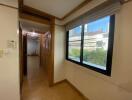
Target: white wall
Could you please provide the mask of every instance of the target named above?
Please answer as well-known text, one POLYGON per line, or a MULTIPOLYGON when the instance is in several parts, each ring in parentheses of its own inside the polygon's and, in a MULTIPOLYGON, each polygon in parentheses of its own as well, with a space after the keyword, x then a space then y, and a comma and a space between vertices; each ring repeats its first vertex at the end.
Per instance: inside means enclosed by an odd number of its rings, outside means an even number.
POLYGON ((56 83, 57 82, 65 79, 65 69, 64 65, 65 55, 65 40, 64 42, 65 36, 65 31, 64 26, 60 26, 56 25, 55 28, 55 37, 54 42, 55 40, 54 45, 54 51, 55 49, 54 54, 54 82, 56 83))
POLYGON ((1 51, 0 56, 0 100, 19 100, 20 98, 19 92, 20 94, 19 87, 19 60, 18 37, 17 31, 18 25, 18 11, 19 10, 6 7, 0 5, 0 53, 1 51), (7 41, 9 41, 11 40, 15 41, 15 44, 13 50, 11 47, 10 50, 7 46, 7 41))
POLYGON ((114 48, 113 59, 112 72, 112 76, 110 77, 108 77, 104 75, 88 69, 84 68, 83 67, 76 64, 72 63, 68 61, 65 61, 66 74, 66 78, 78 89, 87 97, 91 100, 132 100, 132 43, 132 12, 131 14, 132 6, 132 2, 131 2, 124 5, 119 13, 117 13, 116 18, 115 37, 114 48))

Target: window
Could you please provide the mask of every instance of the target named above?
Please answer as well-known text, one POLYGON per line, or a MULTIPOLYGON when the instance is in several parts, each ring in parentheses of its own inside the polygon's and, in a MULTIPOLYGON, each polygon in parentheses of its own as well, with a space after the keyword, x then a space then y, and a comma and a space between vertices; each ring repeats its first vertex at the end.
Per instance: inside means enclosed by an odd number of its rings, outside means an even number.
POLYGON ((68 56, 69 54, 68 58, 74 60, 78 62, 80 62, 80 52, 81 46, 80 48, 81 44, 81 38, 82 26, 80 26, 78 27, 73 29, 69 31, 68 45, 69 46, 68 49, 69 47, 68 52, 68 56))
POLYGON ((111 74, 112 56, 113 47, 114 31, 115 16, 113 15, 111 16, 109 16, 102 18, 99 19, 77 27, 68 31, 67 34, 67 48, 66 52, 67 54, 66 56, 67 60, 74 62, 83 66, 91 69, 96 71, 110 76, 111 74))

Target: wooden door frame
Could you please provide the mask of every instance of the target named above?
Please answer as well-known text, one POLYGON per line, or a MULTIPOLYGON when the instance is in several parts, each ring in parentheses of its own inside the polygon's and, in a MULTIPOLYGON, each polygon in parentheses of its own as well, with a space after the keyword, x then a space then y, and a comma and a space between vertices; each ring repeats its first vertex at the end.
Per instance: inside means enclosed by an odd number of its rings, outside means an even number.
POLYGON ((51 47, 51 52, 50 55, 51 53, 50 58, 51 64, 48 70, 49 70, 49 86, 53 86, 54 84, 54 45, 55 31, 55 17, 53 18, 51 18, 50 26, 51 38, 51 45, 50 43, 51 47))
POLYGON ((27 75, 27 34, 24 34, 23 37, 23 58, 24 70, 23 71, 25 72, 23 72, 26 77, 27 75))
MULTIPOLYGON (((48 76, 49 86, 53 86, 54 84, 54 40, 55 26, 55 17, 51 17, 49 21, 48 25, 50 25, 51 39, 51 43, 50 44, 51 48, 50 55, 50 61, 51 63, 48 67, 48 71, 49 69, 48 74, 48 76)), ((30 16, 32 18, 32 21, 37 22, 39 23, 38 19, 39 21, 39 19, 44 20, 43 24, 48 24, 46 23, 48 22, 45 23, 45 19, 40 18, 36 16, 31 15, 27 15, 30 16), (33 19, 34 17, 37 19, 33 19)), ((25 58, 25 57, 21 58, 24 60, 24 63, 23 61, 25 71, 26 73, 27 72, 26 68, 27 70, 27 65, 26 67, 27 63, 27 61, 26 63, 27 59, 27 57, 26 60, 24 59, 22 58, 25 58)), ((24 17, 24 19, 29 20, 30 20, 29 17, 24 17)), ((19 17, 23 19, 21 15, 20 17, 21 14, 19 14, 19 17)), ((26 54, 25 53, 28 54, 26 52, 25 51, 24 54, 26 54)), ((20 53, 22 53, 21 51, 20 51, 19 49, 20 53)), ((26 75, 27 73, 24 74, 26 75)), ((19 13, 21 13, 20 11, 19 13)), ((22 55, 24 56, 26 55, 24 55, 22 55)), ((42 25, 42 22, 41 23, 42 25)))
POLYGON ((19 64, 20 62, 19 66, 20 78, 20 92, 22 92, 22 88, 23 78, 23 50, 22 37, 22 30, 20 26, 20 21, 19 23, 19 64))

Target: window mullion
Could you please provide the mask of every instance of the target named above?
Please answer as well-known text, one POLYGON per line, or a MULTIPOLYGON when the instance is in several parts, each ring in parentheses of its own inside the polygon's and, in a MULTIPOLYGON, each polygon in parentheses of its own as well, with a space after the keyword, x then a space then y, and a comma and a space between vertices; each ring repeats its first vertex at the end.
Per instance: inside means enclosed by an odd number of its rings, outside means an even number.
POLYGON ((69 55, 68 53, 69 49, 69 31, 67 31, 66 34, 66 59, 68 59, 69 55))
POLYGON ((84 39, 84 25, 82 25, 82 26, 81 39, 81 44, 80 57, 80 63, 83 63, 83 51, 84 39))

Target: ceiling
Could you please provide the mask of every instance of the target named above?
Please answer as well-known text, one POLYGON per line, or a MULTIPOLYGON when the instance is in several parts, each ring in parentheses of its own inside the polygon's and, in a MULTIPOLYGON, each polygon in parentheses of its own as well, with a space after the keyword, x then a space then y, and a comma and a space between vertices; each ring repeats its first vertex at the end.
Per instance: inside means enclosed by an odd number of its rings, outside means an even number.
POLYGON ((31 7, 47 13, 55 16, 59 18, 62 18, 70 12, 77 7, 82 3, 85 1, 88 1, 86 0, 24 0, 24 5, 29 6, 31 7))
POLYGON ((50 26, 48 25, 42 24, 35 22, 27 20, 20 19, 21 26, 22 30, 30 32, 35 32, 33 31, 38 32, 45 32, 49 31, 50 26))
POLYGON ((17 8, 18 6, 18 0, 0 0, 0 3, 3 4, 15 7, 17 8))

